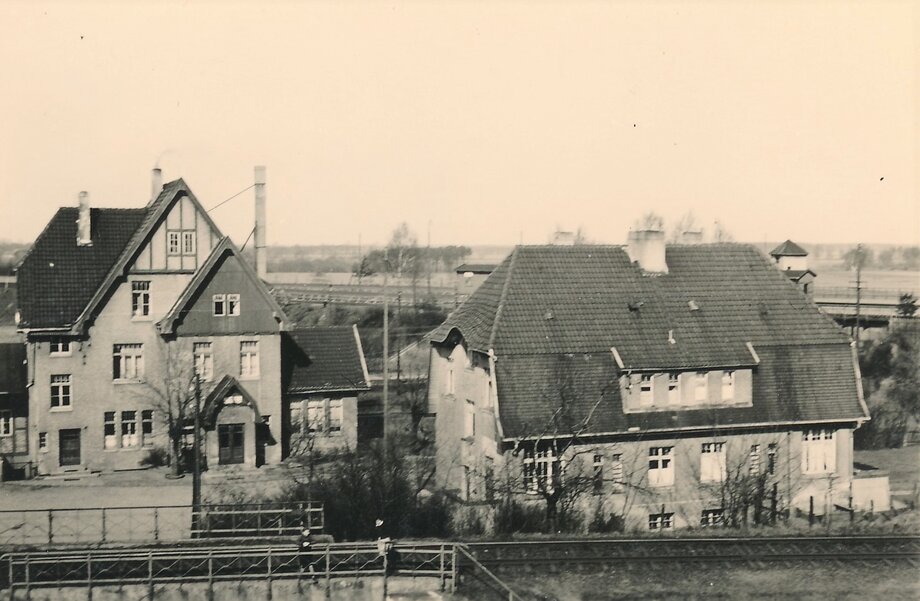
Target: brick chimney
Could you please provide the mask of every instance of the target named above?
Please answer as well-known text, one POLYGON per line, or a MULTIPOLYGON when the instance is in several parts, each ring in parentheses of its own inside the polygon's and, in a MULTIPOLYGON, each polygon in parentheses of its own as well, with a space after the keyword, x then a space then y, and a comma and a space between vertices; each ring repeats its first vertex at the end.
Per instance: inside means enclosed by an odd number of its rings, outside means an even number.
POLYGON ((267 272, 266 239, 266 195, 265 191, 266 179, 266 168, 263 166, 256 166, 254 170, 255 208, 255 223, 254 238, 255 264, 256 272, 259 278, 264 280, 266 276, 267 272))
POLYGON ((79 209, 77 225, 77 246, 88 246, 92 245, 91 230, 91 214, 89 202, 88 192, 82 190, 79 194, 79 209))
POLYGON ((647 273, 667 273, 668 269, 665 256, 665 234, 663 230, 645 229, 629 231, 627 252, 631 260, 637 263, 642 270, 647 273))
POLYGON ((151 202, 155 201, 158 197, 163 188, 162 177, 162 170, 158 167, 152 168, 151 187, 151 202))

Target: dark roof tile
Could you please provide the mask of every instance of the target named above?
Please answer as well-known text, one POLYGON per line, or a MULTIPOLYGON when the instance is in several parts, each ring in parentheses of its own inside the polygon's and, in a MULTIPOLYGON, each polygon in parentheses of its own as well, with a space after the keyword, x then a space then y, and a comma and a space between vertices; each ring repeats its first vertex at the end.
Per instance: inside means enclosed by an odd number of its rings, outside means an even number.
POLYGON ((299 328, 282 334, 282 391, 286 394, 292 394, 329 391, 359 391, 368 389, 362 354, 354 329, 349 326, 299 328))

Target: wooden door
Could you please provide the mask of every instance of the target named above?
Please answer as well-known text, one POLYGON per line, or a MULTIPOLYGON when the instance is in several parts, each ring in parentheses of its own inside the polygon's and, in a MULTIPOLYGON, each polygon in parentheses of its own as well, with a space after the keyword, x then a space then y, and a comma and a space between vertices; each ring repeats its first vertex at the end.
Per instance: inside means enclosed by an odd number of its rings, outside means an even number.
POLYGON ((81 465, 81 429, 63 429, 59 431, 59 465, 66 466, 81 465))
POLYGON ((240 423, 232 424, 218 424, 219 451, 219 464, 240 464, 244 462, 244 424, 240 423))

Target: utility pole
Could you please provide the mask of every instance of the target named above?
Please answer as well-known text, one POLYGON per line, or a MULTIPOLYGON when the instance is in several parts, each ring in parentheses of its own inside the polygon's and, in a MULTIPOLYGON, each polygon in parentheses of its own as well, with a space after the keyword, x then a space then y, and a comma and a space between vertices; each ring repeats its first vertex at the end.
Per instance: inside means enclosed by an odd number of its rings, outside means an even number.
POLYGON ((200 437, 200 380, 197 370, 194 376, 194 428, 193 437, 194 447, 193 462, 192 512, 193 518, 192 530, 198 530, 200 515, 201 494, 200 437))
POLYGON ((431 219, 428 220, 427 235, 426 260, 425 260, 427 276, 427 294, 430 301, 431 295, 431 247, 431 219))
POLYGON ((389 401, 388 396, 389 381, 388 368, 388 360, 389 346, 388 337, 389 323, 388 312, 389 308, 388 297, 388 273, 389 269, 388 250, 385 248, 384 261, 384 271, 383 294, 384 305, 383 314, 383 433, 384 447, 386 447, 387 435, 389 401))
POLYGON ((856 254, 856 296, 855 319, 855 336, 857 354, 860 349, 860 334, 861 300, 861 272, 863 260, 863 249, 861 243, 857 245, 856 254))

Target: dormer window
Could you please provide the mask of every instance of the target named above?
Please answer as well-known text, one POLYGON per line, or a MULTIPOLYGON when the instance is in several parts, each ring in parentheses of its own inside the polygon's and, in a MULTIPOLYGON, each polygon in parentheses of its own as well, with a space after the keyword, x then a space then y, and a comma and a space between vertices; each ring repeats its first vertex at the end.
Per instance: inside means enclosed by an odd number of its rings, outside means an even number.
POLYGON ((71 355, 71 342, 68 340, 59 338, 51 339, 49 346, 50 355, 55 356, 67 356, 71 355))
POLYGON ((645 406, 649 406, 653 404, 654 397, 653 390, 653 379, 652 375, 648 374, 646 375, 641 375, 640 382, 640 405, 645 406))
POLYGON ((735 371, 723 371, 721 381, 721 397, 722 401, 730 401, 734 399, 735 371))

